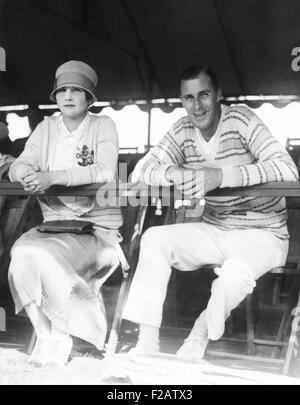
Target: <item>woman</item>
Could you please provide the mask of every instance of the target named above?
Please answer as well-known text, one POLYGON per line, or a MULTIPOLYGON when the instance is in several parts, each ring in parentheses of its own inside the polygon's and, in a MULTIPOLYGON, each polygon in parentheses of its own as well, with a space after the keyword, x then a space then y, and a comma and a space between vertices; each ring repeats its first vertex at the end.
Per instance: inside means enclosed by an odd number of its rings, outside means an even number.
POLYGON ((72 233, 43 233, 34 228, 22 235, 12 248, 9 272, 9 281, 17 312, 25 309, 34 327, 37 337, 37 341, 30 360, 36 365, 43 365, 48 363, 67 364, 72 346, 72 336, 76 336, 95 345, 99 350, 103 349, 106 332, 105 310, 99 289, 105 280, 118 266, 122 255, 119 245, 121 239, 118 229, 122 223, 121 211, 115 207, 102 208, 98 206, 94 197, 48 197, 41 195, 45 190, 54 185, 71 186, 114 181, 116 177, 118 153, 118 135, 113 121, 109 117, 92 115, 88 111, 89 106, 96 100, 95 89, 98 79, 94 70, 88 65, 79 61, 69 61, 60 66, 56 71, 55 84, 49 99, 57 102, 61 115, 57 117, 51 116, 40 123, 29 139, 23 152, 11 167, 9 173, 11 181, 21 182, 25 190, 35 193, 40 193, 39 201, 45 221, 73 219, 90 221, 98 225, 94 233, 79 235, 72 233))

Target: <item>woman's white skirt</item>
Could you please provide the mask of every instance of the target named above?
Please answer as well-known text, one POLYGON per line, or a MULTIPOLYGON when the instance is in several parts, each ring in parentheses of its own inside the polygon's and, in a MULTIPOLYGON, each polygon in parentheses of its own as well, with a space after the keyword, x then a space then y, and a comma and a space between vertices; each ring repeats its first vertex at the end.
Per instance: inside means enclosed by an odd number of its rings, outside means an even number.
POLYGON ((14 245, 11 252, 11 262, 9 270, 9 283, 17 314, 28 304, 34 303, 39 307, 57 329, 90 342, 101 350, 104 345, 107 329, 105 310, 101 294, 99 290, 102 284, 119 265, 119 259, 116 248, 103 238, 89 234, 78 235, 71 233, 42 233, 33 228, 21 236, 14 245))

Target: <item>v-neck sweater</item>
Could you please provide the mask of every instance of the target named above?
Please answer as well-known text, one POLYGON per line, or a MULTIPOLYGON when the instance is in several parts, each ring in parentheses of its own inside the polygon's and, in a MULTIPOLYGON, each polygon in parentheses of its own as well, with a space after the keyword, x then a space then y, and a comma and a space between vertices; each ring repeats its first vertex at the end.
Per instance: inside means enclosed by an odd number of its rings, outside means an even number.
MULTIPOLYGON (((182 118, 173 125, 159 144, 152 149, 138 164, 133 174, 133 178, 151 185, 170 185, 165 176, 166 170, 171 166, 196 167, 200 170, 205 166, 221 168, 223 175, 221 187, 235 187, 248 186, 275 181, 298 181, 298 171, 289 154, 271 134, 267 128, 251 109, 243 106, 228 106, 222 105, 222 112, 216 135, 217 144, 214 153, 207 155, 202 149, 199 140, 199 133, 188 116, 182 118)), ((226 230, 241 229, 263 229, 271 232, 281 239, 288 239, 286 203, 285 198, 277 197, 205 197, 206 202, 201 220, 226 230)))

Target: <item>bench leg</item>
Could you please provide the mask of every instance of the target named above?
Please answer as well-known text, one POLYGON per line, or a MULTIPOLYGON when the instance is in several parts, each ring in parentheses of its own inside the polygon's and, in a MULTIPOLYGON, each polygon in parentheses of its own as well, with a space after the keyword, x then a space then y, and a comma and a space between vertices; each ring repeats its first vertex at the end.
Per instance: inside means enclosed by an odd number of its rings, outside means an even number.
POLYGON ((109 333, 108 340, 106 347, 106 356, 110 356, 115 354, 118 342, 118 338, 121 327, 122 321, 122 314, 125 303, 126 305, 127 298, 131 284, 137 264, 138 260, 140 240, 143 229, 145 218, 147 211, 147 206, 140 206, 138 212, 133 234, 132 237, 128 257, 128 262, 130 265, 130 272, 125 275, 122 282, 119 293, 111 329, 109 333))
MULTIPOLYGON (((284 341, 286 336, 287 336, 287 331, 289 326, 291 322, 293 305, 297 299, 297 295, 299 287, 298 284, 295 284, 290 294, 286 309, 285 309, 281 318, 280 325, 277 333, 276 340, 276 341, 281 342, 279 341, 284 341)), ((277 346, 276 348, 275 346, 272 352, 271 357, 274 358, 278 357, 281 353, 282 350, 282 346, 281 348, 277 346)))
POLYGON ((277 304, 278 297, 280 289, 280 281, 281 283, 280 276, 282 275, 276 275, 275 278, 275 282, 273 290, 272 299, 272 306, 276 306, 277 304))
POLYGON ((291 331, 284 363, 283 369, 283 373, 284 375, 288 375, 289 374, 291 370, 292 364, 295 360, 297 356, 298 352, 299 341, 298 340, 298 333, 300 329, 300 290, 299 293, 297 302, 297 306, 293 309, 292 313, 293 319, 291 327, 291 331))
POLYGON ((0 331, 1 331, 5 332, 6 330, 6 313, 4 309, 0 307, 0 331))
POLYGON ((255 354, 254 341, 254 324, 253 303, 253 294, 251 294, 246 297, 246 313, 247 333, 247 349, 248 355, 253 355, 255 354))
POLYGON ((111 329, 109 335, 108 342, 106 346, 106 356, 110 356, 115 354, 118 342, 118 336, 122 321, 122 313, 123 307, 128 293, 129 285, 128 287, 127 279, 123 279, 120 289, 117 302, 113 320, 111 329))
POLYGON ((36 334, 34 330, 33 331, 30 341, 27 352, 30 356, 32 352, 36 341, 36 334))

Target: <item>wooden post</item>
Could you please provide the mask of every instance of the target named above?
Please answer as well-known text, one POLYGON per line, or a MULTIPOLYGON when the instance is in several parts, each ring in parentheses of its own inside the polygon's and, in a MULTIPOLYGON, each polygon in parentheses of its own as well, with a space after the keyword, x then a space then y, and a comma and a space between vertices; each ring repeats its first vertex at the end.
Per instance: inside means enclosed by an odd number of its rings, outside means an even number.
POLYGON ((6 331, 6 315, 5 311, 1 306, 0 308, 0 331, 6 331))
POLYGON ((151 145, 151 125, 152 113, 151 115, 152 109, 152 105, 150 100, 148 103, 148 117, 147 134, 147 140, 146 151, 144 152, 149 152, 151 145))

